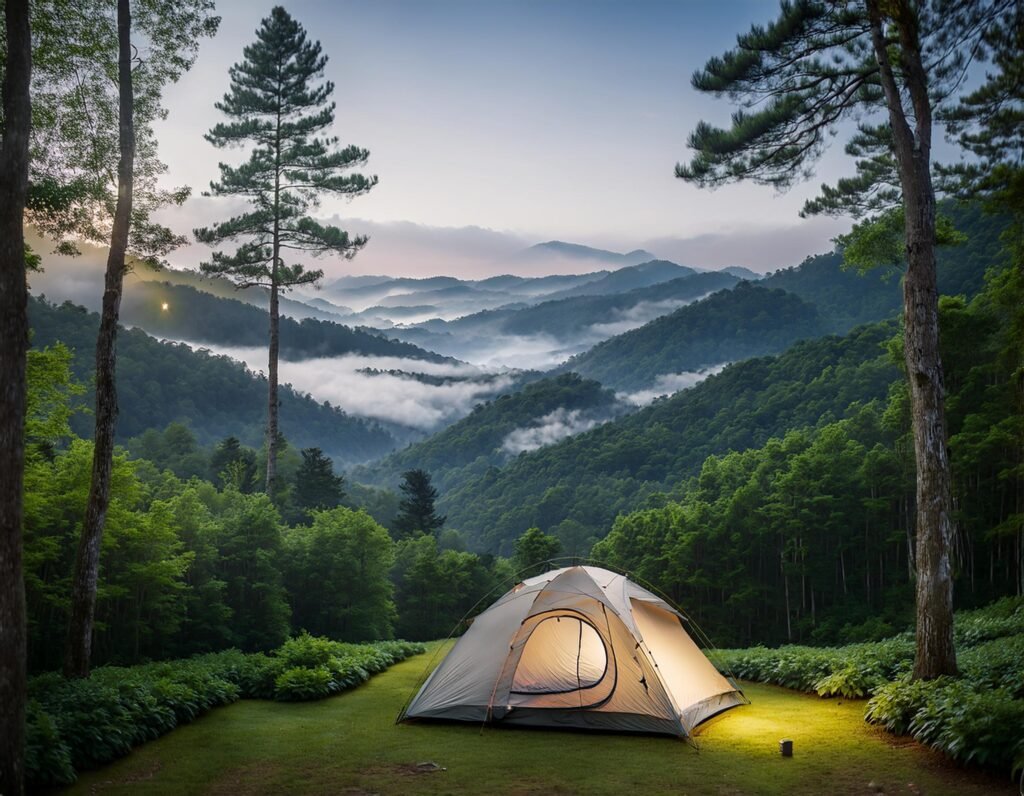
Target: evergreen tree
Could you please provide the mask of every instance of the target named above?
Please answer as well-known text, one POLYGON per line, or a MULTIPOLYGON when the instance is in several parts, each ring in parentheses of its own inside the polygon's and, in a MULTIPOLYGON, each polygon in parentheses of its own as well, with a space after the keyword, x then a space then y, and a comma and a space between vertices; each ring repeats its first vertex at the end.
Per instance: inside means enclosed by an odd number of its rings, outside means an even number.
POLYGON ((399 486, 404 496, 399 505, 399 513, 393 524, 394 535, 399 539, 413 536, 419 533, 433 536, 444 524, 447 516, 439 516, 435 511, 435 502, 438 492, 431 484, 430 474, 420 468, 403 472, 403 483, 399 486))
POLYGON ((228 436, 219 443, 211 456, 210 465, 210 478, 222 488, 229 485, 243 493, 251 492, 257 468, 256 453, 251 448, 243 447, 237 437, 228 436))
POLYGON ((295 476, 295 487, 293 498, 295 508, 305 515, 312 509, 330 509, 340 506, 345 499, 344 478, 334 474, 332 459, 323 454, 320 448, 313 447, 301 450, 302 462, 295 476))
POLYGON ((956 95, 966 68, 995 22, 1012 4, 1011 0, 979 2, 848 0, 837 2, 796 0, 783 3, 778 20, 739 36, 737 48, 711 60, 692 77, 694 88, 719 96, 727 96, 741 104, 728 130, 700 122, 688 140, 696 154, 688 165, 676 165, 676 176, 706 186, 747 179, 784 188, 810 173, 809 166, 821 152, 841 119, 862 119, 846 150, 860 159, 857 176, 823 189, 822 197, 805 205, 805 213, 881 213, 883 221, 898 212, 907 267, 904 283, 905 364, 910 389, 917 472, 917 650, 914 675, 930 679, 958 671, 953 641, 951 485, 939 342, 935 247, 939 239, 931 165, 933 120, 938 105, 956 95), (883 123, 868 124, 868 115, 875 113, 883 123))
MULTIPOLYGON (((221 180, 210 184, 212 196, 244 196, 251 203, 248 211, 195 232, 197 239, 212 246, 227 241, 244 240, 234 253, 214 252, 211 261, 202 266, 205 273, 227 276, 243 287, 258 286, 269 288, 270 298, 267 441, 279 439, 278 406, 279 293, 293 287, 317 282, 324 272, 306 269, 301 263, 285 261, 285 252, 305 252, 314 256, 333 254, 351 258, 368 242, 365 236, 351 236, 336 226, 322 225, 308 215, 324 193, 350 196, 364 193, 374 186, 378 178, 341 172, 366 163, 370 152, 355 146, 339 147, 337 137, 317 137, 334 122, 333 83, 321 80, 327 60, 318 42, 308 42, 305 30, 282 7, 275 7, 256 32, 257 40, 243 51, 244 60, 230 69, 231 89, 216 107, 230 119, 213 127, 205 138, 219 149, 253 143, 248 161, 237 167, 220 163, 221 180)), ((271 495, 277 474, 277 444, 267 444, 266 491, 271 495)))

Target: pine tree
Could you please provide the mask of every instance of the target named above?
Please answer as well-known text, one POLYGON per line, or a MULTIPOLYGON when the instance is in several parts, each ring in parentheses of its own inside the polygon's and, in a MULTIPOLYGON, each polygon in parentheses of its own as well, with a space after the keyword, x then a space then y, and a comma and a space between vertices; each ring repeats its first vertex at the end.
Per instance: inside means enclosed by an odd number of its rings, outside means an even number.
POLYGON ((845 118, 860 121, 846 151, 860 158, 857 175, 823 189, 822 197, 805 205, 805 213, 881 213, 883 223, 898 213, 907 268, 904 284, 905 364, 910 388, 917 471, 917 651, 914 674, 921 679, 957 673, 952 620, 952 503, 939 342, 935 247, 938 240, 931 157, 934 107, 954 97, 962 82, 963 70, 979 52, 983 38, 1014 0, 977 0, 970 2, 883 0, 795 0, 783 2, 778 20, 739 36, 736 48, 709 61, 691 80, 696 89, 741 103, 727 130, 700 121, 688 142, 696 152, 689 164, 676 166, 676 176, 705 186, 747 179, 784 189, 810 173, 810 166, 845 118), (869 114, 877 114, 876 124, 870 124, 869 114))
MULTIPOLYGON (((220 163, 221 180, 210 184, 213 196, 242 196, 250 201, 250 210, 224 221, 194 231, 198 240, 213 246, 228 241, 243 240, 234 253, 214 252, 211 261, 202 265, 205 273, 227 276, 241 287, 260 286, 270 289, 267 441, 279 438, 278 407, 279 293, 295 286, 316 283, 323 275, 322 270, 307 270, 301 263, 285 261, 284 252, 305 252, 315 256, 334 254, 350 259, 368 242, 365 236, 352 237, 338 227, 320 224, 307 214, 318 206, 322 194, 353 196, 367 192, 376 184, 378 178, 342 172, 366 163, 370 152, 355 146, 340 147, 336 137, 317 137, 334 122, 333 83, 321 80, 328 57, 322 55, 319 42, 308 42, 305 30, 282 7, 275 7, 256 32, 257 40, 243 50, 243 61, 230 68, 231 89, 215 107, 230 119, 213 127, 205 138, 218 148, 253 144, 248 161, 237 167, 220 163)), ((278 444, 267 444, 266 492, 273 495, 278 444)))
POLYGON ((210 459, 210 479, 223 488, 229 485, 244 493, 251 492, 257 468, 257 460, 255 451, 242 445, 236 437, 230 436, 221 441, 213 452, 210 459))
POLYGON ((399 505, 399 513, 393 524, 393 530, 396 538, 408 538, 420 533, 433 536, 444 524, 447 516, 439 516, 435 511, 435 502, 438 492, 432 485, 430 474, 420 468, 403 472, 403 483, 399 486, 404 496, 399 505))
POLYGON ((334 474, 332 459, 324 455, 320 448, 314 447, 301 450, 302 463, 296 474, 293 500, 296 508, 305 515, 312 509, 328 509, 338 507, 345 500, 344 478, 334 474))

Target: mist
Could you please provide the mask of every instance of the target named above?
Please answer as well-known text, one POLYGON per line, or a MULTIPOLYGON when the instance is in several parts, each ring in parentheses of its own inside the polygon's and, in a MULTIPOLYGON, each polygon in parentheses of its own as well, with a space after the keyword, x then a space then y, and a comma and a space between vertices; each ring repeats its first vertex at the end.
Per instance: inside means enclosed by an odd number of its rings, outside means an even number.
POLYGON ((583 410, 578 409, 570 410, 561 407, 539 418, 536 425, 518 428, 508 434, 502 444, 502 450, 513 455, 535 450, 589 430, 612 418, 597 418, 585 416, 583 410))
MULTIPOLYGON (((397 424, 422 431, 432 431, 465 415, 478 403, 508 389, 513 385, 513 376, 503 373, 489 373, 470 365, 454 363, 439 363, 393 357, 346 355, 339 357, 307 359, 300 362, 279 360, 280 383, 290 384, 297 392, 309 394, 318 401, 327 401, 352 415, 397 424), (417 380, 414 374, 453 378, 439 385, 417 380), (397 373, 367 371, 403 371, 397 373)), ((224 347, 182 341, 194 349, 204 349, 242 362, 253 372, 265 372, 267 365, 267 350, 261 347, 224 347)))
POLYGON ((615 395, 620 400, 639 406, 644 406, 651 403, 657 398, 674 394, 680 391, 694 387, 708 377, 722 371, 730 363, 722 363, 702 370, 659 375, 652 386, 646 389, 631 393, 620 392, 615 395))

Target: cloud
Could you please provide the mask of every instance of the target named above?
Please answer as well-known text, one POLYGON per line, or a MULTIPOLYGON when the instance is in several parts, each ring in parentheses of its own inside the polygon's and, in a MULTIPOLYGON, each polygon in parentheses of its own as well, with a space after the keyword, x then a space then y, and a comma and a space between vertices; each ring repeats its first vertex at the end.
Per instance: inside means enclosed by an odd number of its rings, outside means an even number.
POLYGON ((579 409, 569 410, 561 407, 539 419, 536 425, 515 429, 507 435, 502 445, 502 450, 514 455, 547 446, 566 438, 589 430, 608 420, 583 416, 583 411, 579 409))
MULTIPOLYGON (((509 388, 514 380, 507 374, 490 374, 470 365, 454 363, 438 363, 393 357, 341 356, 297 361, 280 360, 280 382, 289 384, 300 393, 308 393, 319 401, 327 401, 352 415, 389 422, 428 431, 466 415, 477 403, 509 388), (409 374, 455 377, 459 380, 437 385, 421 382, 409 374), (359 372, 366 369, 382 371, 399 370, 404 374, 359 372)), ((243 362, 253 371, 265 371, 267 354, 264 348, 210 346, 188 343, 192 348, 202 348, 243 362)))
POLYGON ((594 324, 589 327, 592 334, 596 337, 595 342, 638 328, 655 319, 682 307, 700 300, 709 296, 711 291, 692 299, 669 299, 661 301, 641 302, 622 310, 616 310, 613 314, 614 320, 598 324, 594 324))
POLYGON ((694 387, 709 376, 714 375, 722 371, 730 363, 724 363, 701 370, 659 375, 651 388, 631 393, 620 392, 615 395, 619 400, 640 406, 647 405, 659 397, 669 395, 694 387))

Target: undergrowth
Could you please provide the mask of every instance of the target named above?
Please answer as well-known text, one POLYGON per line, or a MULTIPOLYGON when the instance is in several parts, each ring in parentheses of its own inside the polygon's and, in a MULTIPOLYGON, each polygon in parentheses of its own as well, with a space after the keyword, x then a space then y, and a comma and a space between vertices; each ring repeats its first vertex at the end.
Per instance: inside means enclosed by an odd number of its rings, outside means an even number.
POLYGON ((73 783, 77 771, 102 765, 128 753, 132 748, 191 721, 209 709, 245 698, 299 701, 323 698, 363 683, 374 674, 425 649, 424 644, 394 641, 358 645, 337 642, 302 634, 268 654, 231 650, 185 659, 127 667, 104 667, 96 669, 88 679, 67 679, 56 673, 40 675, 30 680, 26 746, 26 781, 33 787, 73 783))
POLYGON ((955 633, 961 677, 922 681, 911 679, 915 642, 908 632, 880 642, 820 648, 791 645, 772 650, 764 647, 719 651, 716 662, 721 670, 742 679, 771 683, 828 697, 870 698, 864 718, 896 734, 911 736, 944 752, 958 762, 1017 772, 1024 769, 1024 598, 1005 598, 985 608, 956 615, 955 633))

